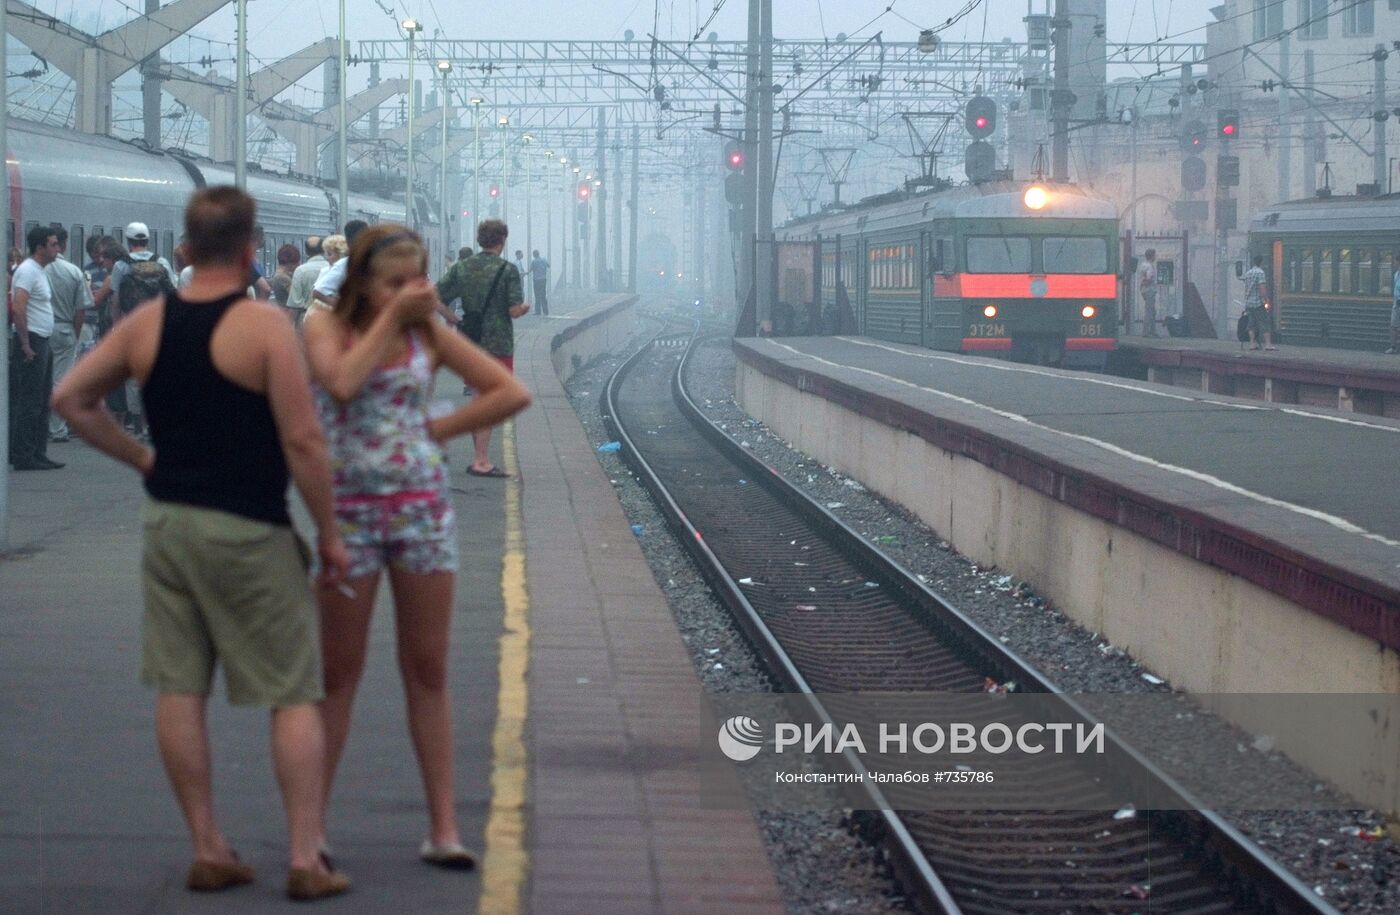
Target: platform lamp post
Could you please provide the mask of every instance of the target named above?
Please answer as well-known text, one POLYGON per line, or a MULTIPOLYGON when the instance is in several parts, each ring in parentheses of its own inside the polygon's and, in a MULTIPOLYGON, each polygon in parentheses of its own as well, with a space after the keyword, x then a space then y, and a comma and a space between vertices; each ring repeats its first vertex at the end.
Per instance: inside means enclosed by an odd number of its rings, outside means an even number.
POLYGON ((440 183, 439 189, 440 223, 440 237, 441 255, 444 259, 445 266, 449 248, 449 212, 447 204, 448 198, 448 137, 449 129, 448 106, 449 98, 448 77, 453 68, 451 61, 443 59, 437 61, 436 65, 441 81, 442 104, 441 121, 441 151, 439 163, 440 183))
POLYGON ((339 33, 337 63, 338 82, 337 115, 338 130, 336 155, 338 186, 338 214, 341 225, 347 220, 348 208, 348 180, 347 87, 348 45, 346 31, 346 0, 339 0, 339 33))
POLYGON ((413 193, 414 179, 414 134, 415 102, 414 68, 415 52, 415 36, 424 28, 417 19, 406 18, 400 24, 407 38, 408 74, 408 98, 406 160, 405 226, 413 229, 414 223, 413 193))
MULTIPOLYGON (((569 232, 568 228, 571 209, 567 201, 561 209, 560 263, 558 272, 559 282, 567 286, 569 282, 569 232)), ((569 174, 568 169, 570 161, 569 157, 561 154, 557 161, 564 170, 565 178, 564 182, 566 192, 569 184, 569 174)))
MULTIPOLYGON (((525 243, 525 256, 527 265, 532 257, 531 236, 532 209, 531 204, 531 154, 530 145, 534 139, 528 132, 521 135, 521 141, 525 151, 524 157, 525 206, 525 229, 524 233, 525 243)), ((533 295, 532 284, 527 282, 528 292, 533 295)))
POLYGON ((472 107, 473 119, 474 155, 472 191, 472 210, 471 215, 472 225, 466 235, 470 244, 475 245, 476 226, 480 221, 480 205, 479 196, 480 186, 479 175, 481 164, 480 125, 480 106, 484 103, 484 99, 478 96, 474 96, 468 99, 472 107))
POLYGON ((507 221, 507 207, 508 195, 507 191, 508 171, 508 135, 509 119, 505 114, 498 117, 498 127, 501 133, 501 156, 500 213, 502 221, 507 221))

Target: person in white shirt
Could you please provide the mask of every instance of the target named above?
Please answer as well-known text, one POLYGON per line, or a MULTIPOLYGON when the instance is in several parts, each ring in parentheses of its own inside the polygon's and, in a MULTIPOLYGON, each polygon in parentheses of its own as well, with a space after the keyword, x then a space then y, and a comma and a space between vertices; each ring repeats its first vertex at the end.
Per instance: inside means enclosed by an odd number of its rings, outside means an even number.
POLYGON ((304 249, 308 259, 298 266, 293 273, 290 291, 288 295, 286 307, 293 316, 294 324, 299 327, 305 316, 305 312, 312 299, 314 286, 322 271, 330 265, 323 252, 323 238, 318 235, 311 235, 304 240, 304 249))
MULTIPOLYGON (((315 300, 327 305, 333 305, 345 280, 348 266, 348 257, 343 257, 320 275, 314 287, 313 296, 315 300)), ((351 220, 345 224, 344 237, 347 245, 352 245, 356 236, 367 227, 368 223, 362 220, 351 220)))
POLYGON ((46 457, 49 432, 49 401, 52 391, 52 356, 50 341, 55 326, 51 285, 44 268, 57 257, 60 250, 56 228, 36 225, 26 235, 29 257, 16 268, 11 280, 13 292, 10 311, 17 331, 11 338, 10 355, 12 378, 10 397, 9 461, 17 471, 58 469, 65 466, 46 457))
MULTIPOLYGON (((68 240, 68 231, 61 226, 55 229, 59 245, 59 255, 44 268, 51 288, 54 329, 49 341, 53 363, 52 384, 56 387, 73 365, 81 346, 93 339, 92 327, 88 320, 90 316, 96 318, 92 294, 86 275, 81 268, 64 257, 68 240)), ((70 438, 68 425, 61 415, 51 411, 48 426, 50 440, 54 442, 67 442, 70 438)))
POLYGON ((1143 260, 1137 271, 1137 281, 1139 296, 1143 310, 1142 316, 1143 336, 1150 337, 1157 337, 1156 324, 1157 278, 1155 249, 1149 248, 1143 253, 1143 260))

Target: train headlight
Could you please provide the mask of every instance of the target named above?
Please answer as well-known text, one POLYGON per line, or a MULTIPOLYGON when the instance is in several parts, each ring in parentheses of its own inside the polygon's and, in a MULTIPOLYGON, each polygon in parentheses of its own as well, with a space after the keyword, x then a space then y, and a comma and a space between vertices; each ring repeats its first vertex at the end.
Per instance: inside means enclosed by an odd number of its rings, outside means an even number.
POLYGON ((1097 313, 1097 308, 1092 305, 1085 305, 1081 310, 1081 314, 1084 319, 1091 319, 1095 317, 1097 313))
POLYGON ((984 306, 983 313, 984 317, 991 319, 995 318, 998 313, 998 308, 992 304, 984 306))
POLYGON ((1044 208, 1049 200, 1049 195, 1045 188, 1038 185, 1033 185, 1024 192, 1023 201, 1027 208, 1034 211, 1038 211, 1044 208))

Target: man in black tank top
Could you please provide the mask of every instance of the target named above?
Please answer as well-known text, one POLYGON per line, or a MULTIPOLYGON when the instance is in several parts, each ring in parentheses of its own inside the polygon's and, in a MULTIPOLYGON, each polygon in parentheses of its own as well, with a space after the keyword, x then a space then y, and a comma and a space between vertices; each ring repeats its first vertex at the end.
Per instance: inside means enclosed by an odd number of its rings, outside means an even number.
POLYGON ((195 280, 177 294, 143 303, 70 372, 54 396, 54 406, 87 443, 140 471, 150 498, 143 512, 143 681, 158 691, 156 718, 161 753, 191 834, 195 858, 185 881, 190 890, 220 890, 251 882, 254 874, 229 847, 214 819, 205 708, 215 665, 223 666, 230 703, 270 707, 274 764, 290 826, 290 866, 286 893, 294 899, 313 899, 346 891, 350 879, 332 869, 319 847, 325 739, 317 703, 323 697, 318 628, 304 557, 288 515, 286 490, 291 474, 316 525, 322 587, 336 587, 349 561, 333 513, 328 456, 294 329, 278 307, 243 298, 253 254, 254 201, 236 188, 218 187, 195 192, 185 212, 186 234, 195 280), (132 377, 139 383, 154 447, 146 446, 123 430, 103 407, 104 395, 132 377))

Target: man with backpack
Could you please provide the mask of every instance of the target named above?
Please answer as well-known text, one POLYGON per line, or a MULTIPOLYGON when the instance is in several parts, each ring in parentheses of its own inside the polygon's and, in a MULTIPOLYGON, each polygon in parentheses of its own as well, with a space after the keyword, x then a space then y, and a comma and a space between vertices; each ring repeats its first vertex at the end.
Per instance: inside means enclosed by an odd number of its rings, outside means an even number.
MULTIPOLYGON (((129 246, 126 259, 115 259, 108 281, 114 303, 112 321, 114 325, 135 310, 141 303, 160 296, 173 294, 176 288, 175 275, 168 261, 149 250, 149 230, 145 223, 133 222, 126 226, 124 234, 129 246)), ((131 378, 126 385, 127 420, 134 434, 142 437, 146 434, 141 407, 139 385, 131 378)))
MULTIPOLYGON (((460 329, 467 337, 490 353, 508 369, 513 370, 514 337, 512 322, 529 312, 530 307, 525 301, 521 271, 502 256, 509 230, 502 220, 484 220, 477 228, 478 253, 456 262, 436 285, 442 302, 461 298, 463 314, 460 329)), ((473 432, 474 457, 466 472, 474 476, 501 478, 510 476, 489 460, 491 428, 473 432)))

